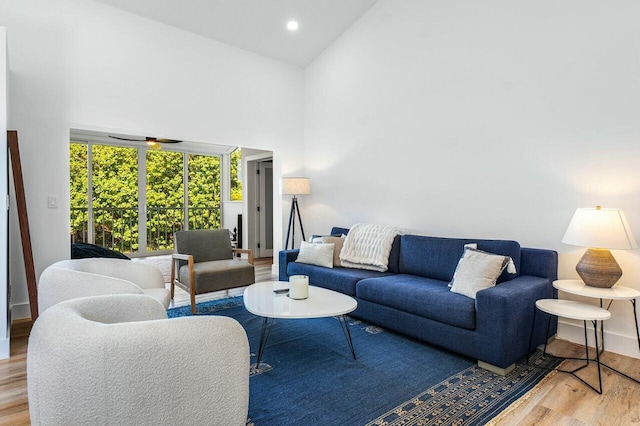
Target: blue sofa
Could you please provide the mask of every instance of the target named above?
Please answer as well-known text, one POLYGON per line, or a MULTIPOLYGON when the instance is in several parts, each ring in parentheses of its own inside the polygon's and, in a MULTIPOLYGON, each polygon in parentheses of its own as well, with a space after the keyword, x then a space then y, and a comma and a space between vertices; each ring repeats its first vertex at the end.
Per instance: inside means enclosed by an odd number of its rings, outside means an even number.
MULTIPOLYGON (((552 283, 557 277, 557 252, 549 250, 522 248, 516 241, 445 238, 413 235, 402 235, 395 238, 389 260, 388 272, 379 272, 339 267, 329 268, 295 262, 299 250, 284 250, 279 252, 279 279, 287 282, 290 275, 309 275, 310 284, 340 292, 356 298, 359 307, 350 315, 366 321, 445 348, 477 360, 482 367, 504 374, 514 367, 514 363, 528 354, 536 300, 556 296, 552 283), (448 286, 464 249, 464 244, 477 243, 480 250, 512 257, 517 270, 516 274, 503 273, 498 280, 498 285, 478 292, 475 299, 451 292, 448 286)), ((537 315, 531 347, 542 343, 556 332, 558 319, 553 319, 548 337, 546 331, 548 316, 537 315)), ((349 229, 332 228, 331 235, 347 234, 349 229)))

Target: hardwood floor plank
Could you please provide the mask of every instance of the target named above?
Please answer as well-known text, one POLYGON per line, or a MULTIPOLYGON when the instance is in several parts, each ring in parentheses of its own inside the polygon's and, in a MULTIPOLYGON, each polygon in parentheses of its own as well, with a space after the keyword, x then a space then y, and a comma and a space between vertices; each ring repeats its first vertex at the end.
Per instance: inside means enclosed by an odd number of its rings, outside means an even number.
MULTIPOLYGON (((499 420, 491 423, 492 426, 533 425, 621 425, 640 424, 640 385, 603 367, 602 371, 603 385, 603 394, 599 395, 569 374, 558 372, 551 378, 542 382, 534 395, 521 403, 514 411, 502 416, 499 420)), ((630 374, 640 372, 640 360, 604 351, 602 361, 630 374)), ((584 356, 583 346, 557 339, 549 345, 549 352, 564 356, 584 356)), ((580 372, 580 376, 597 385, 597 370, 594 364, 580 372)), ((560 368, 567 369, 581 365, 581 361, 565 361, 560 368)))

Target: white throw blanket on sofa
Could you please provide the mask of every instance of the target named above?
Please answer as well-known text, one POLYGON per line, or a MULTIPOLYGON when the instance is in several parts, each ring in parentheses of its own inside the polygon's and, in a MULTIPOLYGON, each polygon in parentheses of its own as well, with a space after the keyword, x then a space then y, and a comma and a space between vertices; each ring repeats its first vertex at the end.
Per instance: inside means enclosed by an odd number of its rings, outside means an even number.
POLYGON ((396 229, 390 226, 370 224, 356 224, 350 230, 346 238, 340 255, 341 265, 345 267, 372 270, 383 272, 387 271, 389 258, 394 239, 400 232, 396 229))

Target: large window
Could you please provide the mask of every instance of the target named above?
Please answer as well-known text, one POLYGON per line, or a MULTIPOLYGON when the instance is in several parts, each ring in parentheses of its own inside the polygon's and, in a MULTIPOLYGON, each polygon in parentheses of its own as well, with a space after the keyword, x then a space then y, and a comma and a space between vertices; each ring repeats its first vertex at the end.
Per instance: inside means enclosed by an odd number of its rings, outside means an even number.
POLYGON ((89 242, 122 252, 137 253, 154 252, 171 249, 173 245, 173 234, 176 230, 219 228, 221 223, 221 158, 217 156, 129 147, 105 145, 94 143, 72 142, 70 148, 71 228, 71 242, 89 242))

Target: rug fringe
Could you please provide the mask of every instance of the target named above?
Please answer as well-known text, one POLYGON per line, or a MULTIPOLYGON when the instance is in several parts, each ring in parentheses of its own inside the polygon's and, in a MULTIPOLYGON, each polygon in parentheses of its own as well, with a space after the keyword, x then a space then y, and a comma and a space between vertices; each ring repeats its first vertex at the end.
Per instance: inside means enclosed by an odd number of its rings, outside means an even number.
POLYGON ((544 385, 556 375, 557 371, 554 370, 549 373, 528 392, 526 394, 515 401, 504 410, 495 417, 488 422, 485 426, 494 426, 508 416, 526 402, 533 396, 539 392, 543 385, 544 385))

